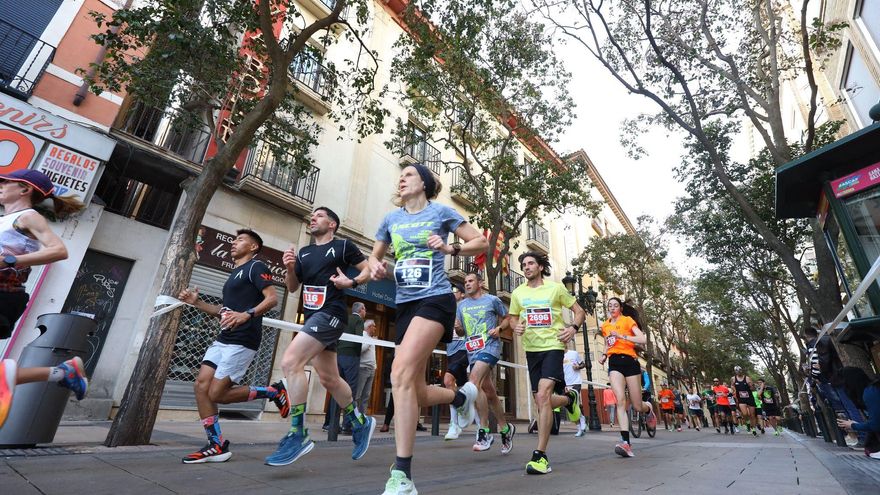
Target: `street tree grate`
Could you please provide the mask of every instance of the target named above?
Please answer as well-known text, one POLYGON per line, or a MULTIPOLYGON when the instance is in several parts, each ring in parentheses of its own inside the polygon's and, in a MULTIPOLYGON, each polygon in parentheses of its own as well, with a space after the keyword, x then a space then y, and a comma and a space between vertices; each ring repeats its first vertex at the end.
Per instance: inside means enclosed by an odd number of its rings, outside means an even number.
POLYGON ((65 455, 74 454, 77 452, 65 448, 53 447, 48 447, 46 448, 9 449, 0 449, 0 457, 38 457, 58 455, 65 455))

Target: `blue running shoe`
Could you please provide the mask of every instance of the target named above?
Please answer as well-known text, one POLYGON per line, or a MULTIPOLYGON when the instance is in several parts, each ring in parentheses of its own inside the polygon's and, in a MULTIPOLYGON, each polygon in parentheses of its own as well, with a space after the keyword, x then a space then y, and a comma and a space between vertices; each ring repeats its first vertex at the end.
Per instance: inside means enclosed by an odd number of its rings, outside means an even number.
POLYGON ((63 379, 57 384, 74 392, 77 400, 82 400, 86 393, 88 388, 88 382, 84 372, 84 366, 80 357, 77 356, 58 365, 58 368, 62 369, 65 374, 63 379))
POLYGON ((352 427, 352 436, 354 444, 352 455, 352 460, 357 460, 363 457, 367 451, 373 434, 375 429, 376 422, 374 418, 370 416, 365 416, 365 422, 360 425, 356 425, 352 427))
POLYGON ((314 442, 310 438, 299 433, 289 433, 282 438, 276 451, 265 459, 265 464, 271 466, 280 466, 289 465, 308 453, 314 448, 314 442))

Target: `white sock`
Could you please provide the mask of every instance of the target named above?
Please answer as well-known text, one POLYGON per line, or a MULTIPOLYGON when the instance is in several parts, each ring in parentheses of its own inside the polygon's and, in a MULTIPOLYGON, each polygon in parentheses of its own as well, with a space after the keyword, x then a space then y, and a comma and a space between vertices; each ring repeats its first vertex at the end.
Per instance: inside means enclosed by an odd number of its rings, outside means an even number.
POLYGON ((450 405, 450 422, 453 423, 457 424, 458 416, 458 415, 457 411, 455 407, 450 405))
POLYGON ((58 367, 50 367, 49 375, 47 382, 59 382, 63 379, 65 375, 65 371, 58 367))
POLYGON ((579 428, 582 429, 586 429, 586 424, 585 420, 583 416, 581 416, 579 420, 579 428))

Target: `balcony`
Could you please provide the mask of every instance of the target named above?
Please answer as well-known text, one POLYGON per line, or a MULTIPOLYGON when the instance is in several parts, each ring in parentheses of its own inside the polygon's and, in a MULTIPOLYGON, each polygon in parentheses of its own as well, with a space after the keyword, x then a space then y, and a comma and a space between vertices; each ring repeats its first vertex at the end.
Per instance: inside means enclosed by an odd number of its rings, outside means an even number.
POLYGON ((473 256, 459 256, 450 258, 449 266, 447 270, 447 275, 450 280, 461 282, 463 283, 466 275, 471 272, 477 269, 474 263, 475 257, 473 256))
POLYGON ((0 91, 27 102, 49 64, 53 59, 56 48, 42 41, 38 37, 28 33, 0 19, 0 91))
POLYGON ((529 248, 547 254, 549 253, 549 232, 539 225, 533 222, 528 222, 527 229, 527 241, 526 243, 529 248))
POLYGON ((186 161, 196 164, 202 164, 212 136, 210 127, 192 113, 170 109, 162 110, 144 105, 136 102, 128 111, 124 120, 117 130, 135 139, 151 144, 158 149, 163 149, 186 161))
POLYGON ((439 177, 442 169, 442 161, 440 155, 440 151, 415 133, 410 136, 409 142, 404 146, 400 160, 401 168, 416 163, 421 163, 430 169, 433 173, 439 177))
POLYGON ((511 291, 526 282, 524 275, 520 273, 510 269, 511 284, 510 282, 511 291))
POLYGON ((296 56, 288 69, 289 76, 297 83, 298 90, 296 97, 309 108, 321 115, 328 113, 330 109, 329 100, 336 78, 334 73, 320 63, 317 57, 304 51, 296 56))
POLYGON ((476 198, 476 191, 473 185, 470 181, 465 171, 459 167, 457 167, 452 169, 452 179, 451 198, 468 207, 473 207, 474 203, 473 198, 476 198))
POLYGON ((276 159, 267 143, 259 142, 249 150, 243 171, 238 182, 239 190, 265 200, 285 210, 300 214, 307 214, 311 212, 316 192, 320 171, 317 167, 313 167, 305 173, 301 173, 296 169, 294 156, 289 154, 290 159, 283 162, 276 159))
MULTIPOLYGON (((303 7, 304 10, 310 13, 317 18, 324 18, 330 15, 336 4, 336 0, 300 0, 299 4, 303 7)), ((340 22, 349 18, 350 4, 347 4, 342 10, 339 17, 340 22)), ((335 24, 329 28, 335 32, 341 31, 341 24, 335 24)))

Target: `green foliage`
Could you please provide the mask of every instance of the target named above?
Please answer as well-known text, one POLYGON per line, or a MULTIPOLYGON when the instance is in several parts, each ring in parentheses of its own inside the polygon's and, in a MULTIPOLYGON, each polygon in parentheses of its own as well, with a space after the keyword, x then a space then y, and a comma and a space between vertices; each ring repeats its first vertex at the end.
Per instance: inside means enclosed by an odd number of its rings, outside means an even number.
POLYGON ((573 104, 567 87, 571 76, 551 49, 552 42, 543 25, 534 22, 510 0, 429 0, 410 3, 405 15, 413 36, 400 38, 395 47, 399 52, 392 65, 392 80, 400 85, 397 96, 409 113, 410 121, 398 119, 393 139, 387 145, 397 152, 413 142, 413 122, 446 154, 441 167, 455 171, 460 180, 452 185, 453 192, 465 194, 472 203, 470 221, 476 225, 491 229, 494 235, 511 227, 516 233, 523 221, 568 208, 575 211, 596 213, 597 205, 589 199, 586 164, 578 161, 563 163, 543 144, 553 142, 571 122, 573 104), (528 143, 535 158, 519 159, 519 142, 528 143))
POLYGON ((366 0, 340 0, 339 8, 329 15, 338 21, 326 23, 346 28, 340 36, 328 30, 309 29, 324 19, 308 22, 292 2, 269 0, 268 16, 261 19, 260 5, 250 0, 151 0, 109 15, 94 11, 89 13, 104 31, 93 36, 94 41, 106 48, 106 57, 93 67, 97 72, 89 80, 93 92, 126 91, 133 100, 148 107, 177 109, 178 124, 215 130, 225 125, 233 130, 220 140, 221 146, 238 131, 240 124, 250 115, 260 120, 258 129, 245 141, 260 140, 267 142, 278 162, 304 169, 312 163, 308 150, 316 145, 324 120, 295 98, 301 89, 290 72, 297 65, 308 77, 320 70, 322 88, 331 112, 327 117, 358 137, 381 131, 387 111, 380 104, 381 89, 375 87, 376 53, 367 50, 359 40, 369 12, 366 0), (334 44, 356 46, 359 57, 351 61, 334 55, 334 44), (275 90, 281 94, 268 113, 257 106, 275 90), (305 41, 309 37, 327 48, 326 52, 315 49, 305 41), (275 25, 281 34, 263 33, 263 27, 275 25), (345 6, 353 13, 348 20, 340 14, 345 6), (220 122, 222 110, 228 112, 228 122, 220 122))

